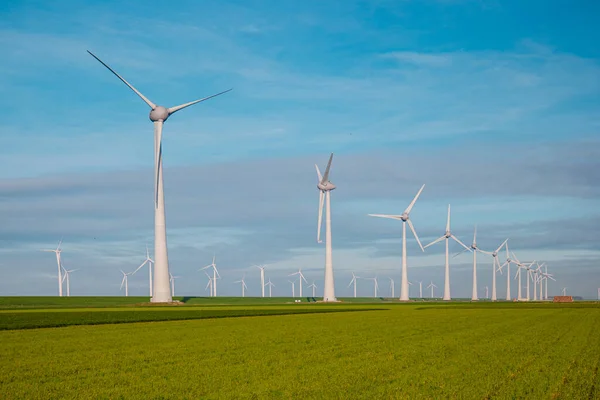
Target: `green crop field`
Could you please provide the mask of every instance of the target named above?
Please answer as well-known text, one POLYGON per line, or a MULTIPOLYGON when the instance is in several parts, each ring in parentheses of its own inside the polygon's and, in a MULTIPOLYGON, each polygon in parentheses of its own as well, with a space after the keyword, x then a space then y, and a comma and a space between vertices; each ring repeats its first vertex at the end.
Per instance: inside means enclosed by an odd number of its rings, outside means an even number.
POLYGON ((600 399, 600 305, 596 303, 553 304, 471 303, 425 303, 397 304, 380 300, 373 304, 284 304, 289 298, 261 304, 261 299, 247 299, 248 304, 220 299, 185 299, 187 305, 175 307, 133 307, 132 298, 77 299, 53 301, 45 298, 22 300, 0 298, 0 326, 7 330, 0 331, 0 399, 197 399, 201 398, 262 399, 280 398, 289 399, 380 399, 600 399), (65 321, 102 324, 33 329, 14 329, 25 323, 30 328, 65 321), (140 318, 161 319, 179 319, 160 322, 137 322, 140 318))

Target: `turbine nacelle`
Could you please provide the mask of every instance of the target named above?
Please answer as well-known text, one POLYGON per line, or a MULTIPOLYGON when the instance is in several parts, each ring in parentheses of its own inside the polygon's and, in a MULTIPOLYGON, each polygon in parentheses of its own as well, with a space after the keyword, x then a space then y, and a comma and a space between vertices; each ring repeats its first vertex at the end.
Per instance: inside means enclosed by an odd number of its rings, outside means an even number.
POLYGON ((336 187, 332 182, 328 181, 327 181, 323 183, 319 182, 317 185, 317 188, 322 191, 330 191, 336 189, 336 187))
POLYGON ((149 114, 149 118, 152 122, 163 121, 163 122, 167 120, 170 114, 169 110, 165 107, 161 106, 157 106, 151 110, 149 114))

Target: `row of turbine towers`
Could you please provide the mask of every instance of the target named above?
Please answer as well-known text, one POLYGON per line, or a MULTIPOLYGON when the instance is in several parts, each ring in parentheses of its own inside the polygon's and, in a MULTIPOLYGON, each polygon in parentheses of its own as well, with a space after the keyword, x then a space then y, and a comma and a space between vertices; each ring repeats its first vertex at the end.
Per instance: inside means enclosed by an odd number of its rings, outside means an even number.
MULTIPOLYGON (((154 208, 155 212, 154 221, 154 254, 155 258, 151 302, 164 303, 172 302, 172 296, 174 280, 169 271, 167 244, 163 173, 162 162, 162 139, 163 125, 172 114, 185 108, 228 92, 233 89, 229 89, 213 95, 169 108, 153 103, 133 86, 99 58, 88 50, 88 53, 98 61, 142 99, 151 109, 149 116, 154 125, 154 208)), ((321 237, 323 210, 325 206, 325 255, 324 288, 323 302, 336 302, 333 269, 331 231, 331 193, 336 187, 329 179, 330 170, 333 156, 332 152, 323 176, 315 164, 318 176, 319 202, 319 209, 317 242, 321 243, 321 237)), ((450 231, 450 207, 448 207, 448 220, 445 235, 424 247, 420 243, 409 217, 410 212, 425 185, 423 185, 409 206, 402 215, 391 215, 375 214, 371 216, 401 220, 403 224, 402 247, 402 275, 400 300, 408 301, 408 278, 406 262, 406 222, 410 227, 422 250, 445 239, 446 245, 446 254, 444 296, 444 300, 450 300, 449 256, 448 251, 448 242, 451 238, 459 243, 469 251, 473 251, 456 238, 450 231)), ((474 256, 474 276, 476 279, 476 256, 474 256)), ((507 268, 509 271, 511 260, 507 255, 507 268)), ((62 274, 59 261, 59 283, 62 274)), ((492 255, 495 259, 500 248, 492 255)), ((216 291, 216 276, 213 282, 216 291)), ((123 280, 126 281, 127 276, 124 272, 123 280)), ((496 270, 494 266, 494 278, 496 270)))

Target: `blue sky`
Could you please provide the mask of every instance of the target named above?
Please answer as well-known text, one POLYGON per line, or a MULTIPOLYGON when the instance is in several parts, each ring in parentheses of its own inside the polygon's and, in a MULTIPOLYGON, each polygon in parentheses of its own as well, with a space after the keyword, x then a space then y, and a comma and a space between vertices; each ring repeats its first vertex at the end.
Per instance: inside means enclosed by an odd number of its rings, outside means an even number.
MULTIPOLYGON (((64 235, 64 263, 67 268, 82 268, 72 275, 72 294, 118 295, 121 269, 131 270, 140 263, 153 236, 152 131, 147 106, 87 53, 90 49, 156 103, 169 107, 233 87, 230 93, 178 113, 166 123, 163 143, 170 266, 179 277, 176 294, 201 295, 207 280, 195 270, 209 263, 214 251, 222 273, 221 294, 237 295, 240 288, 232 283, 246 273, 250 294, 259 294, 258 272, 249 265, 266 262, 277 295, 290 294, 286 276, 299 267, 322 288, 324 248, 315 241, 318 195, 313 163, 324 164, 330 151, 336 153, 331 178, 338 188, 333 194, 334 269, 338 296, 350 295, 350 275, 400 278, 399 223, 365 217, 367 213, 401 213, 423 182, 427 185, 411 216, 423 243, 443 234, 447 203, 452 203, 454 232, 467 243, 476 223, 479 227, 478 243, 484 248, 495 247, 507 237, 518 258, 546 260, 559 282, 551 284, 551 294, 566 286, 571 294, 594 297, 600 284, 600 246, 597 241, 599 187, 600 71, 599 29, 594 24, 600 5, 592 1, 443 1, 301 2, 283 1, 179 2, 177 8, 138 2, 104 2, 83 7, 77 1, 15 2, 0 5, 0 104, 5 114, 0 153, 0 295, 56 294, 54 260, 37 249, 51 247, 64 235)), ((409 279, 443 283, 443 246, 435 246, 423 253, 409 240, 409 279)), ((470 258, 465 255, 451 260, 453 296, 470 295, 470 258)), ((480 288, 491 284, 490 261, 480 256, 480 288)), ((130 293, 146 294, 145 274, 130 278, 130 293)), ((371 283, 359 282, 360 294, 371 294, 371 283)), ((497 289, 504 292, 504 275, 497 289)))

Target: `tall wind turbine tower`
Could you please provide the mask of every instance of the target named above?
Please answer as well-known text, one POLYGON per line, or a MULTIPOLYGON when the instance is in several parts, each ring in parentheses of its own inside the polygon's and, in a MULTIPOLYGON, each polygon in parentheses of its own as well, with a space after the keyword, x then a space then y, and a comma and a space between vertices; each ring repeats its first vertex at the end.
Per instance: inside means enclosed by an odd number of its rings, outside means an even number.
POLYGON ((264 265, 260 265, 258 266, 254 266, 260 270, 261 286, 261 297, 265 298, 265 267, 264 265))
POLYGON ((508 239, 506 239, 495 251, 491 252, 480 250, 482 253, 487 254, 492 256, 492 265, 493 269, 492 274, 492 294, 491 301, 497 301, 496 282, 496 273, 500 267, 500 263, 497 258, 498 254, 502 247, 506 245, 508 239))
POLYGON ((325 202, 326 207, 326 248, 325 265, 324 294, 323 301, 328 302, 332 302, 337 301, 335 294, 334 277, 332 261, 331 224, 331 212, 330 197, 331 193, 336 187, 333 183, 329 181, 329 177, 333 154, 331 153, 324 175, 322 175, 317 165, 315 164, 316 171, 318 176, 318 180, 317 188, 320 190, 319 197, 318 233, 316 242, 321 243, 320 235, 321 231, 323 208, 325 202))
MULTIPOLYGON (((472 296, 471 301, 478 301, 477 286, 477 251, 484 252, 478 248, 476 241, 477 230, 477 226, 475 224, 473 241, 470 247, 473 254, 473 263, 472 292, 472 296)), ((462 253, 466 251, 466 249, 460 252, 462 253)))
POLYGON ((164 122, 173 114, 178 111, 190 106, 204 101, 230 91, 231 89, 200 99, 169 108, 157 105, 152 102, 130 84, 110 67, 92 53, 87 52, 103 65, 140 97, 151 109, 149 116, 154 125, 154 185, 155 191, 154 195, 155 217, 155 247, 154 254, 155 258, 154 273, 154 285, 153 296, 150 302, 172 302, 172 296, 170 282, 167 247, 166 224, 163 179, 162 156, 162 131, 164 122))
POLYGON ((410 219, 410 213, 425 186, 424 183, 412 201, 401 215, 371 214, 369 216, 392 219, 398 220, 402 220, 402 267, 401 291, 400 300, 405 301, 409 301, 409 287, 407 273, 406 237, 406 224, 408 223, 409 226, 422 251, 425 251, 417 235, 413 225, 410 219))
POLYGON ((471 250, 462 242, 455 236, 452 233, 450 229, 450 204, 448 207, 448 212, 446 230, 445 234, 441 237, 437 239, 425 246, 425 248, 430 246, 443 240, 445 240, 446 249, 445 256, 445 278, 444 293, 443 300, 447 301, 451 300, 450 289, 450 282, 449 259, 449 239, 451 238, 462 246, 469 251, 471 250))
POLYGON ((348 287, 349 287, 352 285, 354 285, 353 294, 355 299, 357 296, 357 279, 360 278, 353 273, 355 272, 352 272, 352 279, 349 284, 348 287))
POLYGON ((40 251, 49 252, 54 252, 56 256, 57 263, 58 269, 58 282, 59 296, 62 297, 63 295, 63 283, 62 272, 61 255, 62 249, 61 251, 62 238, 61 238, 56 249, 43 249, 40 251))

